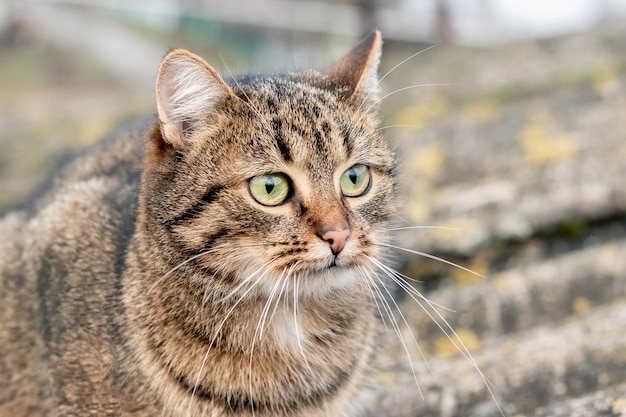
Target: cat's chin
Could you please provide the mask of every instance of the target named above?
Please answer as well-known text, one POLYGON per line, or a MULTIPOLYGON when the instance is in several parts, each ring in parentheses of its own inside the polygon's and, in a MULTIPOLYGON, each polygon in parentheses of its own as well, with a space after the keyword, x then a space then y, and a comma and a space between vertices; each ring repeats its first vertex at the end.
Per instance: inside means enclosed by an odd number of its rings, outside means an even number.
POLYGON ((299 297, 310 297, 321 298, 339 290, 346 290, 358 284, 360 280, 357 270, 353 268, 336 265, 302 274, 299 278, 300 282, 297 288, 299 297))
POLYGON ((363 265, 358 258, 342 256, 338 256, 328 260, 307 270, 299 271, 298 278, 299 282, 298 291, 300 296, 325 296, 338 290, 348 290, 356 285, 360 286, 364 278, 362 270, 363 265))
POLYGON ((357 266, 353 264, 348 265, 342 262, 330 261, 324 264, 312 265, 308 268, 289 274, 279 272, 267 273, 255 284, 256 291, 251 294, 263 295, 267 297, 276 297, 281 293, 291 298, 296 294, 300 298, 305 298, 309 297, 318 298, 324 298, 337 291, 343 291, 348 290, 356 285, 363 279, 357 266))

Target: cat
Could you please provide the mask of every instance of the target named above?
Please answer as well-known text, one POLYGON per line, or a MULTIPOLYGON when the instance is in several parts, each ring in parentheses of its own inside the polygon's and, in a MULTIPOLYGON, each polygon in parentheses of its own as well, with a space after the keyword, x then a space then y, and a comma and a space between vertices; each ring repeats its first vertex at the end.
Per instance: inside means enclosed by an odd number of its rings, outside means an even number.
POLYGON ((39 193, 0 220, 0 416, 104 415, 125 416, 357 416, 363 413, 379 321, 374 300, 373 261, 385 257, 386 229, 392 218, 396 185, 394 153, 377 130, 377 70, 383 41, 376 30, 325 72, 251 74, 225 79, 201 58, 185 50, 173 49, 163 58, 156 80, 156 116, 119 130, 59 169, 39 193))

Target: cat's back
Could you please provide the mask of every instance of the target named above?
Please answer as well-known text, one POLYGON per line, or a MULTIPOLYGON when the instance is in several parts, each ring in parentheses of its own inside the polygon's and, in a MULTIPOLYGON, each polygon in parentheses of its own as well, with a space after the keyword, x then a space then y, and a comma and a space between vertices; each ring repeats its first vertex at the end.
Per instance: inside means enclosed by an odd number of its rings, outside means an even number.
POLYGON ((21 252, 31 246, 40 246, 46 243, 41 233, 52 220, 57 220, 63 225, 63 229, 69 232, 73 229, 89 230, 90 225, 77 223, 78 217, 65 217, 70 212, 80 217, 81 208, 86 208, 89 202, 114 198, 122 191, 127 190, 136 194, 140 179, 142 154, 145 137, 150 131, 152 119, 143 119, 121 127, 91 147, 69 158, 54 172, 23 202, 8 213, 0 218, 0 234, 3 238, 0 242, 4 250, 0 253, 0 270, 4 271, 17 261, 15 251, 21 252), (27 232, 38 230, 38 236, 29 236, 27 232))
POLYGON ((83 313, 113 299, 107 292, 107 282, 115 279, 121 269, 126 244, 134 228, 134 217, 140 176, 143 137, 149 130, 149 121, 140 121, 123 128, 64 164, 24 203, 0 219, 0 320, 4 323, 0 328, 0 375, 9 376, 0 378, 0 415, 40 415, 47 407, 41 399, 49 397, 49 368, 43 363, 71 353, 67 350, 74 329, 91 329, 96 334, 103 324, 98 315, 88 316, 83 313), (86 277, 90 282, 83 282, 89 289, 90 298, 86 299, 76 291, 86 277), (77 303, 87 303, 87 311, 72 305, 72 299, 77 303), (82 315, 75 317, 71 313, 83 310, 82 315))

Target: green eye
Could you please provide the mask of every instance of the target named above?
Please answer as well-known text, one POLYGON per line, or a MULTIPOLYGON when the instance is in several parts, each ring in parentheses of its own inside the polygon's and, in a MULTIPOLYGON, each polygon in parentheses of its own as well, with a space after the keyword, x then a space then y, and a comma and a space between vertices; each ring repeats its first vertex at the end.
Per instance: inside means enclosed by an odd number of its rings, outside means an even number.
POLYGON ((369 189, 371 178, 369 167, 361 164, 354 165, 343 173, 340 179, 340 187, 343 194, 348 197, 358 197, 364 195, 369 189))
POLYGON ((255 200, 261 204, 267 206, 276 206, 284 202, 287 198, 289 194, 290 188, 288 178, 283 174, 276 173, 272 174, 262 175, 252 178, 249 182, 249 189, 250 193, 255 200))

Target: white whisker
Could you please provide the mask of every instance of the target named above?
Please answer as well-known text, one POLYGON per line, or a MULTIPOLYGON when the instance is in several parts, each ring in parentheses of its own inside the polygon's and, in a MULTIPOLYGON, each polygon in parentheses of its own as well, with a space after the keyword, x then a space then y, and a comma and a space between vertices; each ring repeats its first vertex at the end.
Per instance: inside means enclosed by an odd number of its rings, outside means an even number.
POLYGON ((397 64, 380 77, 378 81, 379 84, 389 75, 395 70, 399 67, 415 57, 419 55, 437 47, 437 45, 436 44, 425 48, 417 52, 406 58, 397 64))
POLYGON ((402 275, 373 258, 367 257, 374 263, 389 277, 407 292, 407 293, 429 317, 436 325, 457 350, 472 366, 476 370, 483 381, 487 390, 495 403, 502 416, 506 416, 503 412, 492 388, 493 385, 480 369, 480 368, 463 341, 445 318, 434 306, 440 306, 431 301, 401 279, 402 275), (418 300, 423 300, 428 306, 435 313, 436 317, 418 300), (443 325, 437 320, 440 319, 443 325))
MULTIPOLYGON (((391 307, 384 296, 381 295, 387 310, 390 316, 390 321, 400 341, 406 356, 414 378, 415 383, 422 400, 424 400, 424 398, 417 376, 407 344, 399 325, 393 314, 391 307)), ((394 298, 387 288, 377 275, 372 271, 373 279, 370 275, 370 279, 374 280, 374 279, 378 280, 380 284, 377 288, 383 287, 390 299, 394 304, 415 344, 421 352, 421 351, 412 331, 394 298)), ((374 258, 367 257, 371 260, 374 258)), ((374 281, 374 285, 376 285, 374 281)))
POLYGON ((390 75, 393 71, 415 57, 432 49, 438 45, 432 45, 419 51, 406 58, 397 64, 389 70, 376 81, 376 88, 375 88, 367 94, 361 102, 357 110, 357 114, 361 110, 364 103, 366 103, 369 98, 373 93, 373 92, 377 91, 380 85, 385 78, 390 75))
MULTIPOLYGON (((208 303, 211 293, 212 288, 211 285, 206 285, 201 304, 203 307, 208 303)), ((210 281, 214 279, 217 275, 217 270, 212 276, 210 281)))
MULTIPOLYGON (((281 299, 284 300, 286 299, 285 294, 285 288, 288 283, 288 276, 283 272, 279 278, 279 281, 282 280, 282 283, 278 292, 278 296, 274 302, 274 306, 266 322, 266 329, 270 325, 272 321, 279 306, 281 299)), ((261 330, 261 338, 263 334, 263 327, 261 330)))
MULTIPOLYGON (((425 355, 414 334, 401 309, 395 300, 393 296, 385 286, 387 293, 392 300, 405 325, 408 330, 411 337, 419 353, 422 358, 425 365, 429 372, 433 373, 432 372, 430 365, 425 355)), ((381 263, 373 258, 369 259, 374 262, 382 271, 386 276, 387 274, 384 269, 380 268, 381 263)), ((412 369, 414 376, 416 372, 412 369)), ((381 285, 385 285, 382 282, 381 285)))
POLYGON ((282 280, 285 274, 284 270, 273 286, 263 308, 257 324, 251 345, 249 360, 249 384, 250 404, 253 417, 255 414, 253 399, 254 398, 253 391, 252 379, 253 374, 252 369, 254 353, 256 342, 262 340, 264 328, 268 314, 282 280))
MULTIPOLYGON (((257 330, 255 333, 255 340, 262 340, 266 322, 269 326, 269 322, 267 319, 273 302, 275 298, 284 276, 286 271, 283 271, 276 281, 270 293, 262 311, 261 315, 260 320, 257 326, 257 330)), ((275 303, 278 304, 278 301, 275 303)), ((280 299, 280 293, 279 296, 280 299)))
POLYGON ((262 278, 268 272, 265 268, 277 259, 272 258, 243 280, 228 294, 220 299, 219 301, 224 302, 237 293, 240 289, 246 285, 253 279, 255 275, 262 271, 264 273, 258 278, 262 278))
POLYGON ((388 125, 379 127, 375 130, 378 132, 382 132, 381 131, 393 128, 413 128, 420 129, 424 127, 423 125, 409 124, 394 124, 392 125, 388 125))
MULTIPOLYGON (((407 276, 383 264, 379 261, 375 260, 377 262, 381 265, 386 268, 394 274, 398 279, 403 280, 402 284, 406 285, 406 288, 403 287, 404 291, 411 292, 420 298, 430 302, 433 305, 441 309, 452 313, 456 313, 456 310, 442 305, 433 301, 427 299, 415 288, 407 283, 406 281, 421 283, 423 282, 407 276)), ((372 260, 374 263, 374 258, 372 260)))
POLYGON ((452 83, 427 83, 423 84, 417 84, 403 87, 386 94, 378 99, 363 111, 367 113, 381 102, 387 98, 400 92, 405 91, 411 89, 427 87, 448 86, 455 85, 452 83))
POLYGON ((382 293, 376 284, 365 270, 364 267, 359 265, 358 268, 360 273, 364 280, 364 282, 375 304, 384 327, 387 334, 389 334, 389 329, 387 325, 383 311, 388 315, 392 314, 386 310, 385 306, 381 301, 379 305, 379 299, 384 300, 382 293), (381 309, 381 304, 382 306, 383 309, 381 309))
POLYGON ((422 229, 430 229, 447 230, 460 232, 461 230, 457 228, 448 227, 444 226, 408 226, 404 227, 399 227, 384 229, 387 231, 398 231, 403 230, 422 229))
MULTIPOLYGON (((294 326, 298 347, 305 364, 308 370, 310 375, 314 374, 304 350, 304 347, 300 336, 300 332, 298 322, 298 304, 299 296, 298 298, 299 290, 299 278, 297 275, 294 277, 293 290, 293 304, 294 322, 294 326)), ((291 275, 292 270, 298 262, 296 261, 292 266, 289 271, 287 277, 291 275)))
POLYGON ((462 266, 453 262, 447 260, 427 253, 414 250, 393 245, 381 243, 377 243, 376 245, 400 250, 410 253, 438 261, 449 265, 473 274, 482 278, 486 278, 485 276, 478 273, 462 266))
POLYGON ((214 251, 214 248, 206 251, 199 253, 189 258, 172 268, 163 275, 158 279, 148 288, 147 292, 150 293, 168 276, 185 265, 200 257, 208 254, 214 251))
POLYGON ((268 262, 260 267, 242 281, 247 282, 251 280, 259 271, 263 270, 263 272, 230 308, 215 330, 213 338, 210 343, 204 356, 196 377, 186 415, 190 417, 192 404, 199 384, 200 378, 202 374, 212 346, 214 345, 224 325, 241 301, 245 299, 246 295, 253 290, 267 272, 266 266, 270 263, 268 262))

